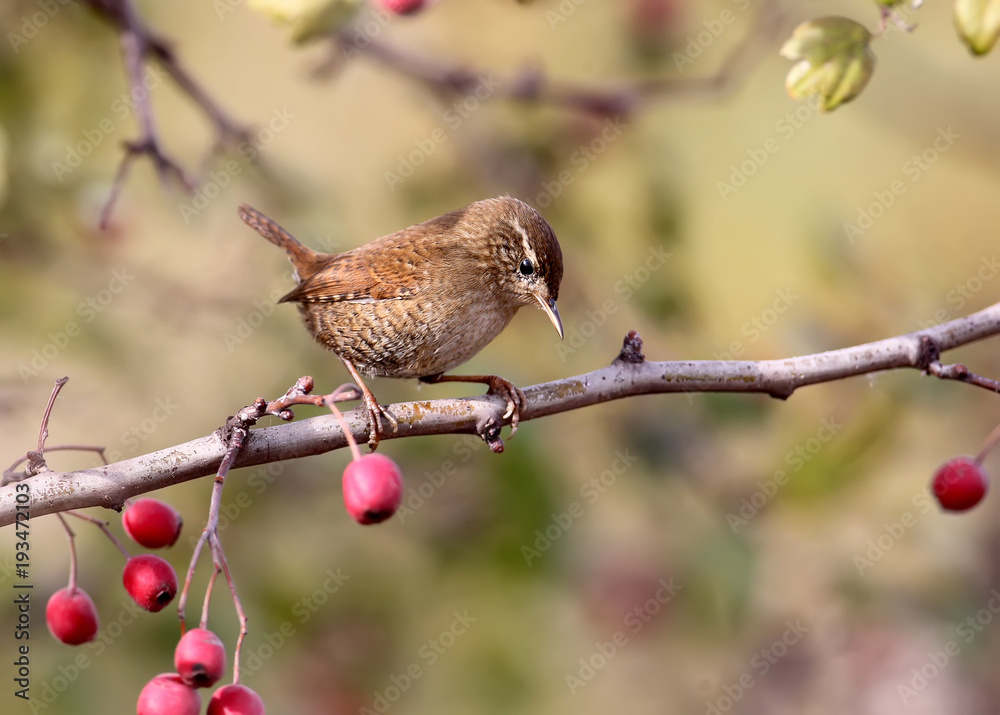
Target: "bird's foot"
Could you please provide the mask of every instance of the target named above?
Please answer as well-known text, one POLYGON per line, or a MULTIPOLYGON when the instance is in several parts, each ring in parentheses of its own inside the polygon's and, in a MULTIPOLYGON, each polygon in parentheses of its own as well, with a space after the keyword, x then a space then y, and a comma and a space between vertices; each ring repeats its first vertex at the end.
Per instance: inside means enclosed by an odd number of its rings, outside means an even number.
POLYGON ((484 381, 488 386, 487 394, 497 395, 506 401, 507 407, 501 419, 505 420, 510 419, 511 432, 509 436, 514 437, 518 427, 521 412, 526 406, 526 399, 523 391, 511 382, 499 376, 491 375, 484 377, 484 381))
POLYGON ((499 426, 505 420, 509 419, 511 427, 511 438, 516 434, 522 410, 526 409, 526 399, 522 390, 508 380, 496 375, 450 375, 438 374, 418 378, 423 382, 430 384, 449 382, 462 382, 484 384, 488 386, 487 394, 499 396, 506 402, 506 410, 499 421, 489 427, 487 434, 480 430, 480 435, 490 444, 492 451, 502 451, 503 444, 499 437, 499 426))
POLYGON ((382 438, 386 434, 383 430, 382 421, 383 417, 390 425, 394 434, 398 429, 398 420, 384 407, 379 403, 370 391, 363 388, 363 397, 369 425, 369 432, 368 443, 370 450, 374 452, 382 438))
POLYGON ((377 400, 374 395, 363 382, 359 373, 352 363, 341 357, 343 363, 360 389, 368 417, 369 431, 368 443, 370 450, 374 452, 385 433, 382 428, 382 419, 383 417, 391 424, 393 434, 398 430, 398 422, 377 400))

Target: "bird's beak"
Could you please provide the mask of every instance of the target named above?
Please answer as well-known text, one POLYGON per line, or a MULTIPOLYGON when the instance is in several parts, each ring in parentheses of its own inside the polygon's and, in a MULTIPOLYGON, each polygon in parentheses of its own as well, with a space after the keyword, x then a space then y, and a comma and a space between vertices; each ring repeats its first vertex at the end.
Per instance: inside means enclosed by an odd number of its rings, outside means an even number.
POLYGON ((546 313, 559 335, 560 339, 564 339, 564 331, 560 315, 555 300, 546 300, 539 294, 535 292, 534 296, 539 303, 543 311, 546 313))

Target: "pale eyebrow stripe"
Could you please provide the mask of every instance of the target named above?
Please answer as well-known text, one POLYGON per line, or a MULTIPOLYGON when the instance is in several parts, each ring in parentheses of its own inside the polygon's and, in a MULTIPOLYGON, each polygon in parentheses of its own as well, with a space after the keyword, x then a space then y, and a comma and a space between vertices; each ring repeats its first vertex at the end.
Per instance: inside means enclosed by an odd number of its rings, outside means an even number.
POLYGON ((527 233, 520 223, 519 219, 515 216, 513 219, 513 225, 522 238, 522 243, 526 256, 530 259, 533 264, 537 266, 537 257, 530 245, 527 233))

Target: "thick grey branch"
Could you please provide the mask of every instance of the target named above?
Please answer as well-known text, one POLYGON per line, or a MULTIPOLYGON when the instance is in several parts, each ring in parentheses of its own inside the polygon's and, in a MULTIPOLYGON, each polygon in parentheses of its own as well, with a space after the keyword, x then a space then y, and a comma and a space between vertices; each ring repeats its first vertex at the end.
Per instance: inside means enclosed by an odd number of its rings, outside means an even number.
MULTIPOLYGON (((617 399, 645 394, 679 392, 749 392, 787 398, 799 387, 897 368, 914 368, 957 379, 956 371, 939 369, 938 354, 1000 333, 1000 302, 980 312, 921 331, 849 348, 780 360, 754 361, 687 361, 665 362, 615 360, 610 366, 592 372, 526 388, 527 405, 521 414, 521 422, 617 399)), ((78 508, 97 506, 119 509, 127 498, 170 485, 216 473, 225 450, 224 440, 216 433, 180 445, 105 466, 65 473, 45 471, 20 483, 31 485, 31 517, 78 508)), ((323 415, 294 423, 253 430, 234 465, 243 467, 320 454, 347 446, 346 438, 333 415, 323 415)), ((401 403, 388 407, 399 422, 399 430, 385 439, 438 434, 480 433, 505 407, 498 398, 480 397, 401 403)), ((0 487, 0 527, 14 522, 16 483, 0 487)), ((368 427, 362 408, 345 413, 356 441, 366 442, 368 427)))

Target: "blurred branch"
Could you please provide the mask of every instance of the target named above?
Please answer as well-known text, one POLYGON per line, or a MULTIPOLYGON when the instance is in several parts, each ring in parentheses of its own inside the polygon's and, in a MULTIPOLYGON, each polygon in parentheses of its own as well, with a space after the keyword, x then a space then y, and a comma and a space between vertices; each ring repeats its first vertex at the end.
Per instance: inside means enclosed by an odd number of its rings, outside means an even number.
MULTIPOLYGON (((996 391, 996 381, 972 379, 966 367, 940 365, 939 354, 1000 333, 1000 302, 980 312, 920 331, 857 346, 805 356, 765 361, 646 361, 641 353, 641 339, 634 331, 627 336, 621 352, 610 366, 585 374, 525 388, 526 406, 521 412, 521 422, 613 400, 647 394, 682 392, 730 392, 761 393, 785 400, 800 387, 898 368, 912 368, 946 379, 956 379, 996 391)), ((11 477, 31 486, 31 517, 96 505, 119 510, 128 497, 216 473, 228 447, 221 430, 206 437, 113 464, 71 472, 42 471, 32 478, 23 473, 11 477)), ((393 404, 387 408, 399 422, 398 432, 385 435, 385 439, 441 434, 479 434, 494 447, 499 437, 504 400, 486 396, 393 404)), ((346 434, 332 414, 283 425, 252 430, 233 467, 243 467, 320 454, 347 446, 346 434)), ((0 527, 14 522, 16 483, 0 487, 0 527)), ((359 443, 369 437, 365 409, 359 408, 345 414, 352 434, 359 443)))
MULTIPOLYGON (((169 41, 149 30, 138 15, 131 0, 80 0, 114 25, 120 33, 131 93, 135 100, 140 133, 137 139, 123 142, 124 151, 100 217, 100 227, 105 229, 135 160, 142 156, 150 157, 163 184, 172 180, 190 193, 198 184, 164 149, 155 122, 149 92, 143 85, 144 63, 152 57, 168 72, 178 86, 212 123, 216 136, 207 156, 228 144, 235 144, 250 139, 249 130, 232 119, 181 65, 169 41)), ((663 77, 626 83, 603 89, 546 79, 538 69, 528 68, 513 76, 499 80, 498 94, 511 100, 559 106, 576 111, 619 116, 633 114, 648 100, 662 96, 675 97, 692 93, 721 93, 736 84, 753 64, 751 57, 754 51, 767 46, 782 26, 784 15, 778 2, 770 1, 758 11, 744 39, 729 55, 714 75, 702 77, 663 77)), ((335 44, 347 55, 363 53, 389 67, 435 88, 461 94, 472 94, 487 79, 492 80, 496 73, 483 69, 472 69, 454 65, 367 37, 360 37, 342 30, 335 37, 335 44)))
POLYGON ((383 42, 372 36, 359 36, 346 29, 335 35, 335 43, 343 56, 363 54, 402 74, 418 80, 436 89, 458 94, 472 94, 486 82, 499 85, 495 96, 526 103, 548 104, 575 111, 614 116, 632 114, 650 100, 667 96, 674 98, 695 93, 720 94, 736 85, 754 64, 753 55, 771 44, 783 26, 785 15, 780 3, 770 0, 758 10, 744 38, 726 58, 716 74, 699 77, 681 77, 674 75, 622 83, 615 87, 601 88, 548 79, 537 68, 529 67, 507 78, 489 69, 477 69, 450 63, 383 42))
POLYGON ((124 152, 107 199, 101 213, 100 226, 106 228, 114 205, 135 159, 143 155, 150 156, 164 184, 172 177, 187 191, 193 191, 197 182, 188 176, 180 165, 166 154, 162 147, 154 120, 149 91, 144 85, 144 62, 152 56, 171 76, 177 85, 211 121, 217 137, 207 153, 211 154, 220 147, 250 139, 249 131, 227 115, 209 94, 193 78, 180 63, 168 41, 152 32, 144 25, 136 12, 131 0, 79 0, 115 25, 121 34, 125 65, 140 127, 140 137, 135 140, 123 142, 124 152))

